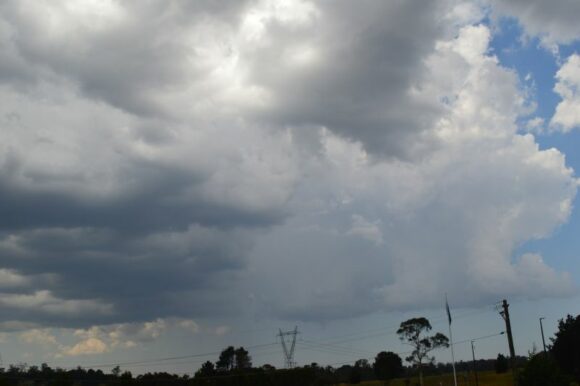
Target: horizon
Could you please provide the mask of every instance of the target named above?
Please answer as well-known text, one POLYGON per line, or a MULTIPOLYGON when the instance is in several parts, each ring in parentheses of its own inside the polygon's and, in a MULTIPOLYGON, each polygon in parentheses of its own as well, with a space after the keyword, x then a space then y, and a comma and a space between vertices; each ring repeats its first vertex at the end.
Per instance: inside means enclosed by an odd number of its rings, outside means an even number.
MULTIPOLYGON (((295 362, 325 365, 373 358, 379 351, 406 352, 395 332, 402 321, 419 315, 430 319, 434 331, 449 335, 444 299, 449 299, 456 361, 472 359, 470 340, 474 340, 477 359, 509 354, 504 321, 495 306, 505 298, 509 303, 516 355, 541 349, 540 317, 547 344, 557 329, 558 320, 580 313, 580 214, 577 195, 580 165, 580 22, 580 2, 500 0, 373 1, 255 0, 226 1, 6 0, 0 8, 0 361, 67 368, 103 364, 105 372, 123 362, 134 375, 153 370, 192 374, 212 354, 232 345, 248 347, 254 364, 285 365, 277 333, 299 328, 295 362)), ((450 350, 437 350, 436 362, 451 362, 450 350)))

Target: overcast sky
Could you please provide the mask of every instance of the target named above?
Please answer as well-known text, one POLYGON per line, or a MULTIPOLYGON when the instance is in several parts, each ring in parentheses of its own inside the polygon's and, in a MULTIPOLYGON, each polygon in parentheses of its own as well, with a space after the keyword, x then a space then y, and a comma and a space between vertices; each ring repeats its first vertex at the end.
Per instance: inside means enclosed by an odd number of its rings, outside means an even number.
MULTIPOLYGON (((580 254, 580 213, 576 208, 580 157, 580 2, 561 0, 418 1, 278 0, 219 1, 7 0, 0 3, 0 323, 3 363, 29 362, 68 366, 117 363, 219 351, 228 344, 250 346, 273 343, 250 352, 256 363, 283 364, 281 349, 274 345, 276 330, 299 327, 303 341, 298 345, 296 362, 339 363, 372 356, 380 350, 402 351, 393 332, 404 317, 429 315, 436 328, 446 332, 443 304, 446 292, 452 305, 457 341, 492 334, 504 329, 493 305, 505 297, 511 302, 518 355, 539 343, 538 318, 545 315, 547 335, 552 335, 558 318, 579 313, 580 254)), ((201 358, 145 366, 121 366, 134 371, 195 371, 201 358)), ((504 337, 482 340, 481 356, 493 357, 508 350, 504 337)), ((437 359, 448 362, 448 352, 441 352, 437 359)), ((469 353, 458 347, 460 359, 469 353)))

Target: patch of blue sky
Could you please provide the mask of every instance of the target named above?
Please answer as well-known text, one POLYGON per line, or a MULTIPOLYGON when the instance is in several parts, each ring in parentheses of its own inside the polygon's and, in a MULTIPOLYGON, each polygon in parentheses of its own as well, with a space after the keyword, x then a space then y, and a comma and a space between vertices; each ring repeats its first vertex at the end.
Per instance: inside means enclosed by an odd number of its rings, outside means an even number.
MULTIPOLYGON (((548 122, 555 110, 556 105, 560 100, 559 96, 553 91, 555 80, 554 76, 559 67, 557 59, 552 53, 542 46, 539 39, 534 37, 526 37, 521 25, 513 18, 502 18, 494 30, 493 38, 490 45, 492 54, 496 55, 502 66, 514 70, 519 76, 521 82, 530 90, 532 99, 537 103, 537 108, 531 116, 537 116, 548 122)), ((526 117, 519 123, 523 124, 531 117, 526 117)))
MULTIPOLYGON (((530 118, 537 117, 542 118, 547 127, 561 98, 553 91, 556 80, 555 76, 562 62, 575 53, 580 53, 580 41, 560 46, 558 56, 541 45, 540 40, 536 37, 526 37, 521 25, 514 18, 502 18, 495 27, 491 45, 491 53, 495 55, 503 66, 516 71, 523 86, 530 90, 532 99, 537 105, 536 110, 527 117, 522 117, 518 124, 525 132, 525 125, 530 118)), ((577 283, 580 278, 580 255, 580 210, 577 198, 569 221, 556 229, 550 237, 538 240, 530 240, 516 250, 514 254, 516 258, 525 252, 541 253, 551 266, 558 270, 565 270, 571 273, 577 283)), ((575 170, 577 176, 580 172, 580 128, 567 133, 555 132, 547 130, 541 133, 535 133, 536 139, 541 149, 556 148, 566 156, 566 164, 575 170)))

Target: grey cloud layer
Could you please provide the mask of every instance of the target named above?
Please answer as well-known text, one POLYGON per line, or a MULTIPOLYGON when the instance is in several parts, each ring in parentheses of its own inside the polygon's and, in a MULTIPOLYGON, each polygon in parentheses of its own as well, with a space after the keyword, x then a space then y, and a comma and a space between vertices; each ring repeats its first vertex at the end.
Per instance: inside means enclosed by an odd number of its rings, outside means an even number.
POLYGON ((433 50, 434 38, 443 35, 444 27, 437 19, 443 17, 444 10, 440 3, 415 1, 380 3, 368 1, 356 2, 316 2, 316 8, 305 14, 305 20, 299 23, 285 22, 281 15, 272 14, 262 22, 267 33, 263 40, 241 54, 250 56, 249 80, 263 88, 272 100, 263 114, 279 124, 323 126, 347 138, 361 141, 368 151, 383 156, 411 156, 422 133, 427 138, 432 119, 439 112, 437 107, 410 92, 423 68, 422 58, 433 50))
POLYGON ((515 18, 522 24, 526 31, 531 36, 538 36, 547 44, 553 46, 559 44, 566 44, 580 39, 580 27, 577 22, 576 16, 580 11, 580 4, 573 0, 560 0, 550 1, 534 0, 530 1, 524 0, 491 0, 489 1, 500 15, 506 15, 515 18))
POLYGON ((96 2, 80 6, 77 1, 13 2, 0 5, 0 256, 1 322, 77 326, 149 320, 159 317, 208 317, 246 312, 283 318, 330 319, 387 309, 431 305, 451 277, 465 274, 480 281, 467 292, 468 282, 458 281, 453 289, 470 293, 465 305, 496 295, 493 288, 520 295, 547 277, 547 287, 534 292, 537 296, 569 294, 571 281, 533 256, 523 257, 519 265, 509 263, 515 246, 531 238, 542 237, 567 219, 577 184, 558 151, 539 151, 532 137, 519 136, 514 123, 524 104, 514 76, 486 54, 489 32, 484 28, 463 28, 468 19, 458 20, 454 2, 309 2, 305 1, 201 2, 96 2), (509 271, 492 287, 486 285, 499 266, 509 271), (406 287, 419 279, 424 286, 413 289, 406 287), (487 244, 499 245, 495 251, 481 250, 487 244))

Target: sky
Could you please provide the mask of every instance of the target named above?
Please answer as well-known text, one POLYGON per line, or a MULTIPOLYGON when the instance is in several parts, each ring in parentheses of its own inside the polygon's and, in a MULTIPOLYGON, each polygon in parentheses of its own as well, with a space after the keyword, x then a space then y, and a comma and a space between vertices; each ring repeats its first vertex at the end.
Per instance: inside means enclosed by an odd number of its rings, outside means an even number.
MULTIPOLYGON (((204 360, 216 361, 219 351, 229 345, 248 347, 255 364, 285 364, 277 333, 299 327, 295 362, 340 365, 384 351, 408 352, 395 333, 400 322, 414 316, 428 316, 434 331, 448 332, 444 298, 449 296, 456 358, 469 360, 473 338, 477 357, 490 358, 509 351, 496 305, 504 298, 509 301, 517 355, 541 348, 539 320, 542 316, 546 338, 553 336, 559 318, 580 313, 580 212, 577 201, 580 164, 580 2, 568 0, 439 0, 427 2, 416 0, 249 0, 221 1, 5 0, 0 5, 0 350, 3 364, 28 363, 63 367, 98 366, 107 372, 118 363, 124 370, 193 373, 204 360)), ((451 361, 449 349, 436 352, 437 361, 451 361)))

